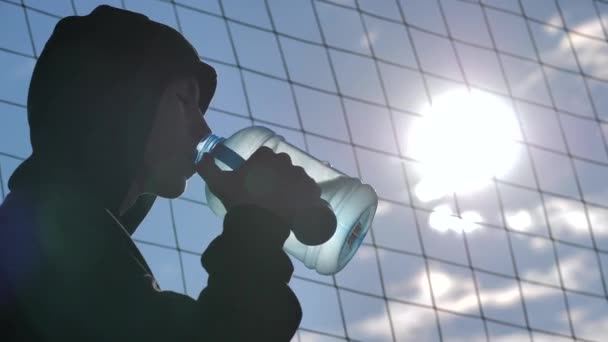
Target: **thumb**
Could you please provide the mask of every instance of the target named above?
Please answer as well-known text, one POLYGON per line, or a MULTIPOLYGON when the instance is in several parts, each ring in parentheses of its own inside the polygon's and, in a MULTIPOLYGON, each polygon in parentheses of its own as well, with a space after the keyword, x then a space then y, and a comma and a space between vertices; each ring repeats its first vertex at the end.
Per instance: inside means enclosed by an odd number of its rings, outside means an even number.
POLYGON ((217 195, 219 195, 222 193, 225 186, 225 176, 224 172, 217 166, 212 156, 208 153, 204 153, 201 162, 197 166, 197 173, 202 177, 209 187, 211 191, 217 195))

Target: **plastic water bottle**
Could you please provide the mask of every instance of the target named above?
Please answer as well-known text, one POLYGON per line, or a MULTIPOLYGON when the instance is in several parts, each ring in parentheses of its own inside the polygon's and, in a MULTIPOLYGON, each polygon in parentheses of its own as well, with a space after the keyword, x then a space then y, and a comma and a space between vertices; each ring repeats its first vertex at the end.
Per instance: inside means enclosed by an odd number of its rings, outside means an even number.
MULTIPOLYGON (((221 170, 235 170, 261 146, 269 147, 276 153, 288 153, 294 166, 301 166, 306 172, 321 187, 321 199, 327 202, 334 214, 337 222, 335 234, 325 242, 319 245, 307 245, 298 240, 292 231, 283 247, 286 252, 304 263, 309 268, 315 268, 319 274, 334 274, 341 270, 352 258, 368 231, 376 211, 378 201, 376 193, 370 185, 362 184, 359 179, 350 177, 292 145, 286 142, 284 138, 266 127, 254 126, 240 130, 227 139, 211 134, 200 142, 197 147, 196 163, 200 162, 204 153, 210 153, 221 170)), ((220 200, 206 187, 206 196, 209 206, 216 215, 223 216, 227 213, 220 200)))

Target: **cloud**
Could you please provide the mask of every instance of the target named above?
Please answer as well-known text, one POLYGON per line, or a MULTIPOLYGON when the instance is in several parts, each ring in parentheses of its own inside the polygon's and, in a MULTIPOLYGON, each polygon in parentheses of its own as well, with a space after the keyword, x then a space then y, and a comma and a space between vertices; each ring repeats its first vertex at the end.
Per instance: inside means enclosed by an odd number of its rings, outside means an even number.
MULTIPOLYGON (((576 33, 568 33, 559 28, 545 25, 543 29, 547 36, 556 38, 550 39, 552 45, 548 47, 542 46, 543 50, 539 51, 541 60, 551 65, 556 65, 578 73, 578 69, 575 63, 574 54, 578 57, 582 70, 586 73, 600 79, 608 80, 608 43, 576 33)), ((541 66, 534 66, 531 62, 516 63, 522 70, 516 69, 511 72, 507 71, 510 76, 511 86, 515 95, 521 97, 538 102, 549 104, 544 77, 546 76, 553 87, 559 87, 553 92, 571 92, 571 97, 566 99, 559 97, 554 98, 559 107, 565 110, 586 113, 592 111, 578 84, 576 77, 551 68, 545 68, 544 75, 541 66)), ((584 33, 590 36, 603 36, 599 18, 595 17, 571 28, 572 31, 584 33)), ((538 41, 537 47, 541 49, 542 42, 538 41)), ((602 18, 608 20, 608 16, 602 18)))
POLYGON ((605 307, 603 312, 594 312, 588 309, 584 309, 578 310, 573 318, 574 328, 577 336, 587 339, 598 341, 603 341, 607 335, 608 337, 608 307, 605 307))
POLYGON ((374 31, 369 31, 367 35, 365 33, 361 36, 359 41, 361 48, 365 49, 369 48, 375 43, 378 38, 378 32, 374 31))
MULTIPOLYGON (((459 275, 438 269, 432 270, 430 277, 436 302, 438 307, 461 313, 478 315, 478 302, 472 278, 464 275, 459 275)), ((435 315, 432 309, 424 308, 414 305, 391 303, 390 308, 395 329, 410 336, 415 336, 429 330, 436 329, 435 315)), ((521 307, 520 291, 516 281, 510 281, 504 285, 492 288, 480 287, 479 294, 484 310, 521 307)), ((588 268, 585 256, 578 254, 561 259, 562 274, 566 285, 573 286, 579 286, 595 278, 593 271, 588 268)), ((580 330, 597 337, 608 333, 608 311, 599 316, 593 315, 591 309, 582 308, 575 312, 571 312, 580 330)), ((403 292, 415 292, 410 301, 427 304, 430 293, 427 275, 423 270, 414 277, 399 282, 385 285, 397 292, 401 286, 403 292)), ((383 339, 391 339, 390 331, 386 331, 386 315, 383 313, 370 316, 360 320, 356 329, 370 336, 383 339)), ((533 285, 526 286, 525 299, 526 303, 541 302, 555 295, 561 297, 561 291, 549 287, 533 285)), ((526 273, 526 276, 541 279, 551 277, 553 270, 549 268, 526 273)), ((507 334, 498 336, 498 341, 508 341, 517 340, 516 336, 528 335, 507 334)), ((449 324, 450 317, 457 317, 450 315, 443 315, 441 324, 449 324)), ((553 314, 566 314, 560 311, 553 314)))
MULTIPOLYGON (((554 27, 546 26, 544 28, 547 33, 551 35, 561 34, 562 36, 557 45, 554 49, 547 52, 547 54, 553 57, 552 60, 566 60, 570 59, 574 50, 584 71, 598 78, 608 79, 608 69, 606 66, 608 62, 608 44, 604 41, 594 39, 575 33, 565 33, 560 29, 554 27)), ((600 37, 604 37, 601 24, 601 20, 607 20, 608 16, 602 16, 599 18, 595 17, 583 22, 580 24, 570 28, 571 31, 583 33, 589 36, 600 37)))
MULTIPOLYGON (((570 34, 570 38, 559 30, 548 28, 550 34, 563 34, 552 49, 543 52, 551 61, 570 58, 574 50, 585 72, 599 78, 608 79, 608 43, 576 34, 570 34)), ((439 307, 469 314, 478 314, 478 298, 471 278, 443 271, 433 271, 430 276, 433 287, 435 299, 439 307)), ((545 202, 547 211, 553 214, 552 219, 560 224, 552 224, 553 232, 560 238, 566 237, 589 236, 588 221, 581 203, 555 198, 545 202)), ((390 308, 396 331, 405 332, 408 336, 413 336, 437 329, 434 310, 413 305, 390 303, 390 308)), ((560 255, 560 268, 566 288, 581 289, 598 280, 596 262, 591 263, 589 258, 593 256, 591 252, 560 255)), ((599 341, 608 335, 608 308, 597 310, 586 307, 579 307, 570 309, 570 315, 574 323, 577 336, 599 341)), ((504 309, 521 305, 520 290, 515 280, 498 287, 479 289, 479 296, 485 309, 493 308, 504 309)), ((426 304, 430 295, 427 274, 423 271, 415 277, 398 282, 387 283, 386 287, 393 293, 415 293, 409 300, 426 304)), ((391 339, 390 333, 385 328, 386 314, 372 315, 359 321, 359 329, 369 335, 382 339, 391 339)), ((541 304, 556 296, 561 300, 562 292, 558 289, 542 286, 526 286, 525 302, 541 304)), ((555 283, 555 268, 552 262, 549 267, 529 269, 521 276, 541 282, 555 283)), ((596 17, 571 28, 572 30, 595 36, 602 36, 601 27, 596 17)), ((532 88, 544 82, 542 71, 538 69, 516 85, 521 89, 532 88)), ((503 342, 528 339, 528 334, 523 332, 493 335, 493 341, 503 342)), ((590 212, 589 216, 592 226, 603 227, 603 215, 590 212)), ((558 341, 562 339, 534 332, 535 340, 542 341, 558 341)), ((608 236, 608 229, 594 229, 595 236, 608 236)), ((549 314, 562 315, 561 319, 567 319, 565 310, 549 314)), ((543 209, 541 205, 529 209, 529 213, 543 209)), ((449 319, 450 315, 443 315, 441 323, 448 323, 443 317, 449 319)), ((548 77, 552 77, 552 69, 548 68, 548 77)), ((467 341, 474 340, 478 337, 472 336, 467 341)), ((367 43, 367 39, 363 36, 362 43, 367 43)), ((370 40, 377 38, 370 34, 370 40)), ((562 21, 556 17, 554 21, 562 21)))

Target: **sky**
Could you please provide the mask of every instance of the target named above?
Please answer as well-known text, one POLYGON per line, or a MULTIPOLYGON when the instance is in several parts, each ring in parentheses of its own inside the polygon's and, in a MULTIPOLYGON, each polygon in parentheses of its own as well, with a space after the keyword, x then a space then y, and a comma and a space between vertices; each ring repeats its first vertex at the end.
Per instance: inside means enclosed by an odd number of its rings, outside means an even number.
MULTIPOLYGON (((269 127, 297 147, 374 187, 380 200, 370 232, 350 263, 335 276, 322 276, 294 259, 295 273, 290 283, 302 304, 304 316, 294 341, 601 341, 608 333, 608 147, 608 35, 608 2, 597 0, 265 0, 192 0, 86 1, 82 0, 30 1, 0 0, 0 197, 7 196, 10 173, 31 153, 25 107, 31 69, 58 19, 68 15, 85 15, 102 2, 132 10, 180 30, 207 63, 218 71, 218 90, 205 117, 216 135, 227 136, 253 124, 269 127)), ((203 181, 193 176, 184 195, 174 200, 159 199, 134 237, 163 288, 196 297, 207 281, 198 258, 209 242, 221 232, 221 221, 206 205, 203 181)))

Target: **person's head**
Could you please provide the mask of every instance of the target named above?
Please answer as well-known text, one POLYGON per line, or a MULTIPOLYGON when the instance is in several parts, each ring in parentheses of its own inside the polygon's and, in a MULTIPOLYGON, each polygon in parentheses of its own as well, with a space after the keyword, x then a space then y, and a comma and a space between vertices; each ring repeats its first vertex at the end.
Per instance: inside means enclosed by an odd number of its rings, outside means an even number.
POLYGON ((179 32, 168 26, 151 21, 144 15, 101 5, 88 15, 66 17, 59 21, 41 53, 34 69, 28 95, 28 118, 33 153, 16 171, 9 182, 11 190, 23 186, 31 188, 49 183, 70 185, 102 202, 105 207, 117 213, 133 182, 143 182, 143 191, 166 197, 175 197, 183 192, 186 178, 191 177, 196 143, 209 130, 202 116, 208 107, 216 88, 216 72, 212 67, 200 61, 196 51, 179 32))
POLYGON ((175 198, 182 194, 185 190, 186 182, 195 172, 194 158, 197 143, 205 136, 211 132, 199 107, 200 88, 197 79, 193 77, 180 77, 169 82, 162 93, 157 109, 154 122, 148 137, 143 159, 138 177, 141 182, 141 191, 151 193, 162 197, 175 198))

